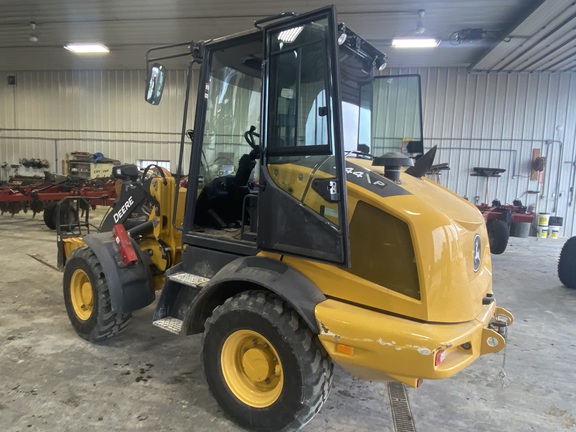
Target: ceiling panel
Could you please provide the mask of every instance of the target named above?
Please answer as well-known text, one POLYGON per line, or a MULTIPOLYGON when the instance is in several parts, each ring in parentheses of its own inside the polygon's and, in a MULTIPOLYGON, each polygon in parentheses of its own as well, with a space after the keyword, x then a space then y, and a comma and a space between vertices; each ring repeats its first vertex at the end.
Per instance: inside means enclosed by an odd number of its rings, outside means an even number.
POLYGON ((473 70, 532 72, 537 71, 576 71, 576 3, 572 0, 546 0, 525 19, 516 26, 483 57, 472 65, 473 70))
MULTIPOLYGON (((303 12, 324 6, 324 2, 317 1, 219 0, 92 0, 22 0, 16 1, 0 0, 0 70, 55 69, 91 69, 95 68, 124 69, 142 68, 146 49, 153 46, 191 40, 204 40, 250 29, 254 20, 289 10, 303 12), (67 42, 99 41, 110 47, 111 52, 103 56, 80 57, 72 54, 62 48, 67 42), (29 22, 35 22, 37 42, 29 41, 32 32, 29 22)), ((475 64, 477 69, 490 70, 503 60, 488 54, 492 48, 502 46, 502 52, 519 47, 525 39, 513 38, 504 46, 501 40, 515 29, 529 35, 536 34, 533 25, 540 25, 557 16, 561 8, 556 8, 545 17, 546 7, 540 15, 540 21, 522 28, 518 17, 531 16, 533 11, 542 9, 543 0, 489 0, 461 1, 450 0, 404 1, 358 0, 336 2, 340 20, 359 33, 388 55, 390 67, 468 67, 475 64), (432 49, 401 50, 390 48, 392 38, 400 36, 413 36, 419 24, 418 11, 422 9, 426 10, 422 23, 425 29, 422 36, 439 38, 442 42, 439 47, 432 49), (449 40, 458 31, 470 28, 482 28, 482 38, 477 40, 449 40)), ((563 45, 558 58, 564 68, 570 61, 563 61, 561 56, 570 54, 570 47, 561 41, 551 40, 549 44, 563 45)))

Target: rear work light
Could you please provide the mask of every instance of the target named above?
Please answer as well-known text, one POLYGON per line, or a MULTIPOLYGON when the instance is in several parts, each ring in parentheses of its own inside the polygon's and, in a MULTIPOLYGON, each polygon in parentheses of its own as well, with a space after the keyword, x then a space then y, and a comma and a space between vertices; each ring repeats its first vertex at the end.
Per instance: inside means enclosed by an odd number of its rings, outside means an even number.
POLYGON ((441 349, 437 351, 435 357, 435 366, 438 366, 445 360, 446 356, 446 351, 442 349, 441 349))

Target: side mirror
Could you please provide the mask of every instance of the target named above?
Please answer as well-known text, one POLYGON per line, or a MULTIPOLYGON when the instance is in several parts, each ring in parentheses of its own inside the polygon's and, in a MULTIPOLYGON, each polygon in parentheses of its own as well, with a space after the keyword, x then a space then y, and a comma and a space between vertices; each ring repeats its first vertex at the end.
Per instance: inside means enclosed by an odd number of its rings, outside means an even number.
POLYGON ((149 69, 147 81, 147 85, 146 89, 145 98, 147 102, 153 105, 158 105, 161 99, 163 91, 165 79, 165 70, 164 66, 158 63, 153 63, 149 69))

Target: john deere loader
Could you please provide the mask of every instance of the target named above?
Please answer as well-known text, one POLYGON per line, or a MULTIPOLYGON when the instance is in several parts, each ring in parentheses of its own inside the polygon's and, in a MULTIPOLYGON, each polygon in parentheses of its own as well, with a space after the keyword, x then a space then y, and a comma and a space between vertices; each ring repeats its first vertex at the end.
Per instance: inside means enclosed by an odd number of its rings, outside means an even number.
POLYGON ((80 239, 65 239, 64 297, 71 323, 80 336, 94 342, 113 336, 126 326, 133 311, 157 301, 152 324, 181 336, 202 333, 204 372, 211 392, 226 413, 241 426, 256 431, 300 430, 321 408, 330 390, 334 363, 366 380, 395 380, 416 388, 425 380, 450 377, 483 355, 503 350, 512 315, 495 303, 489 245, 484 219, 474 206, 424 177, 433 161, 434 149, 414 161, 398 151, 406 140, 422 141, 421 97, 419 76, 383 76, 387 57, 336 19, 335 8, 329 7, 300 15, 288 13, 257 21, 253 30, 223 38, 154 48, 147 53, 148 78, 145 94, 147 102, 158 105, 168 74, 161 61, 188 56, 188 83, 181 143, 193 139, 187 172, 181 155, 177 176, 143 179, 129 167, 117 167, 117 176, 124 179, 123 193, 111 211, 119 223, 80 239), (197 94, 193 132, 186 123, 188 102, 194 81, 197 94), (147 213, 136 209, 131 193, 144 188, 149 196, 147 213))

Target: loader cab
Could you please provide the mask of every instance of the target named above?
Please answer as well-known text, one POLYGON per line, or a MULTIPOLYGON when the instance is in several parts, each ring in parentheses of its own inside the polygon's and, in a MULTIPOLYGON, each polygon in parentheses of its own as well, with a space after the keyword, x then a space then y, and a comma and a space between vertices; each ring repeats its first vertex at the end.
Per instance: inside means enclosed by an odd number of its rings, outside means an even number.
MULTIPOLYGON (((246 256, 265 251, 287 254, 348 267, 350 263, 348 228, 346 177, 351 168, 346 167, 345 152, 372 146, 370 118, 373 101, 369 98, 375 71, 385 66, 385 56, 345 26, 337 24, 334 8, 328 7, 303 15, 260 26, 250 32, 191 45, 191 51, 201 65, 198 83, 191 159, 183 229, 183 270, 206 277, 212 277, 221 266, 239 256, 246 256), (345 135, 342 123, 347 122, 345 135)), ((158 104, 164 82, 163 69, 157 65, 150 68, 147 101, 158 104)))
MULTIPOLYGON (((222 265, 240 256, 254 255, 261 250, 295 255, 344 265, 348 263, 347 225, 344 156, 342 139, 337 51, 337 25, 334 8, 325 8, 315 12, 270 24, 246 33, 197 44, 196 49, 202 62, 198 84, 191 159, 183 229, 183 270, 206 277, 212 277, 222 265)), ((151 104, 159 104, 165 73, 159 64, 150 69, 146 97, 151 104)))

